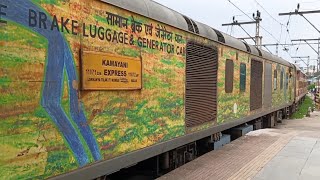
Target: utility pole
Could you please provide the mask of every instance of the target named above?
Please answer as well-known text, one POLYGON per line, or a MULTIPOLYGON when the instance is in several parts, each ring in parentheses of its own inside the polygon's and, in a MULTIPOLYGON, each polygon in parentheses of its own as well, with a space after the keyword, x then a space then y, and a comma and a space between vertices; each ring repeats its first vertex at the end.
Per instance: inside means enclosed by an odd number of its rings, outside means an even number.
MULTIPOLYGON (((300 56, 296 57, 291 57, 294 59, 301 59, 299 60, 303 61, 304 65, 305 63, 307 67, 307 75, 309 75, 309 71, 310 61, 310 56, 300 56), (302 59, 307 59, 307 64, 306 62, 302 59)), ((295 62, 297 62, 296 60, 295 62)))
POLYGON ((253 17, 257 23, 256 24, 256 35, 257 47, 261 49, 262 39, 262 37, 260 37, 260 22, 262 21, 261 17, 261 13, 258 11, 257 10, 257 14, 255 17, 253 13, 253 17))
POLYGON ((257 11, 257 14, 254 14, 253 12, 253 21, 241 22, 236 21, 234 15, 233 17, 233 21, 232 23, 222 24, 222 26, 232 26, 236 25, 242 28, 242 29, 249 37, 242 38, 238 38, 243 40, 246 39, 250 39, 254 41, 256 46, 261 49, 262 40, 262 36, 260 36, 260 22, 262 21, 261 16, 261 15, 260 11, 257 11), (256 34, 254 38, 251 36, 249 34, 241 25, 246 25, 248 24, 256 24, 256 34))
POLYGON ((317 72, 319 72, 320 66, 320 38, 318 41, 318 55, 317 68, 317 72))
POLYGON ((317 68, 317 72, 319 72, 320 66, 320 43, 319 45, 320 41, 320 38, 316 39, 293 39, 292 42, 296 42, 299 41, 299 42, 303 41, 317 54, 318 58, 317 65, 316 64, 317 68), (317 42, 318 46, 318 49, 315 49, 311 44, 310 42, 309 44, 310 41, 317 42))
MULTIPOLYGON (((284 16, 299 15, 305 19, 320 35, 320 30, 309 20, 303 15, 305 14, 309 14, 320 13, 320 10, 304 11, 299 11, 300 5, 299 3, 297 6, 297 9, 293 12, 283 13, 279 13, 279 16, 284 16)), ((317 50, 318 57, 317 68, 317 72, 319 72, 320 66, 320 40, 318 39, 317 38, 318 44, 318 52, 317 50)), ((313 46, 312 49, 314 49, 313 46)))
MULTIPOLYGON (((316 71, 316 66, 318 65, 313 65, 313 62, 312 65, 309 66, 312 72, 311 76, 315 76, 314 75, 316 71)), ((310 62, 313 61, 315 61, 317 63, 318 62, 318 58, 314 58, 316 59, 309 59, 310 62)), ((310 63, 310 64, 311 64, 312 63, 310 63)))

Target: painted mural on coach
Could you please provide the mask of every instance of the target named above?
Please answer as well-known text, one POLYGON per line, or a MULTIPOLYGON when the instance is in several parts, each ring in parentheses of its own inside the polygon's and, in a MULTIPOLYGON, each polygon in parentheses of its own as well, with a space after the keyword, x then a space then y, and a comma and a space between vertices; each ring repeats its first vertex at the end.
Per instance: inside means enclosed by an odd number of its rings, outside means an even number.
POLYGON ((0 175, 5 179, 42 179, 54 177, 92 168, 115 160, 116 156, 130 159, 131 164, 122 161, 98 174, 88 174, 92 179, 112 172, 178 147, 184 137, 194 141, 224 130, 223 128, 253 120, 257 115, 270 113, 292 106, 305 95, 306 84, 301 84, 297 89, 297 81, 304 81, 305 76, 299 76, 295 67, 289 63, 254 47, 246 44, 203 24, 196 22, 191 19, 150 0, 142 0, 149 6, 157 9, 158 16, 139 11, 139 1, 122 4, 118 1, 82 0, 19 0, 13 1, 5 0, 0 2, 0 145, 0 175), (140 153, 143 149, 148 155, 136 157, 134 162, 130 156, 132 152, 140 153), (162 18, 165 13, 171 13, 171 19, 162 18), (170 144, 165 148, 161 147, 162 142, 170 144))

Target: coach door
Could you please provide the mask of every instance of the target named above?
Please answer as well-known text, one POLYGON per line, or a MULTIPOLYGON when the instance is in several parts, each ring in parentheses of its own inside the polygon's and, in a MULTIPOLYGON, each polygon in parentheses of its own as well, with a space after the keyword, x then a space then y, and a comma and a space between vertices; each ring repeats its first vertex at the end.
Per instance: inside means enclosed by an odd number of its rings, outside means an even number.
POLYGON ((292 101, 293 85, 293 81, 292 72, 292 68, 290 68, 289 71, 288 78, 288 82, 289 96, 289 101, 292 101))
POLYGON ((285 79, 284 86, 284 92, 285 102, 289 101, 288 100, 287 92, 288 88, 289 81, 288 77, 288 73, 283 73, 285 74, 284 81, 285 79))
POLYGON ((264 77, 264 94, 263 103, 265 108, 271 107, 272 105, 272 67, 271 63, 269 63, 265 62, 264 77))
POLYGON ((218 53, 216 48, 206 46, 194 43, 188 43, 187 47, 186 68, 186 93, 185 97, 186 127, 192 127, 216 120, 217 112, 217 77, 218 57, 218 53))
POLYGON ((251 78, 250 97, 250 109, 251 111, 256 110, 262 108, 262 85, 263 67, 263 63, 259 61, 255 60, 252 60, 251 63, 251 78))

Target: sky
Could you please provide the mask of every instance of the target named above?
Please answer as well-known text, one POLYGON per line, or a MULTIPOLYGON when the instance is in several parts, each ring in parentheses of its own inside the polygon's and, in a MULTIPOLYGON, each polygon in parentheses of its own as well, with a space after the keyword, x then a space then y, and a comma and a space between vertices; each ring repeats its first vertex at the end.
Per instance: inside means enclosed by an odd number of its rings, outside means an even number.
MULTIPOLYGON (((221 26, 225 23, 231 23, 234 15, 237 22, 252 21, 253 14, 258 10, 260 11, 262 20, 261 25, 260 35, 263 36, 262 44, 289 43, 294 39, 316 39, 320 37, 319 32, 314 28, 300 15, 284 16, 279 16, 278 13, 292 12, 297 8, 298 2, 300 5, 300 11, 320 10, 320 0, 154 0, 191 18, 194 20, 199 21, 223 32, 238 38, 243 37, 247 37, 246 33, 238 26, 221 26), (235 6, 239 8, 238 10, 235 6)), ((316 64, 317 54, 311 47, 295 42, 300 45, 292 46, 279 46, 278 56, 283 58, 293 63, 297 59, 291 57, 301 57, 310 56, 310 65, 314 65, 316 64), (283 49, 288 49, 288 51, 284 51, 283 49)), ((309 14, 303 15, 320 30, 320 13, 318 14, 309 14)), ((243 27, 251 36, 255 36, 255 25, 243 25, 243 27)), ((266 46, 272 53, 276 55, 276 46, 266 46)), ((306 67, 306 65, 301 61, 297 61, 301 67, 306 67)), ((254 42, 250 40, 245 40, 250 44, 254 45, 254 42)), ((318 45, 312 45, 316 51, 318 49, 318 45)), ((304 59, 307 64, 306 59, 304 59)))

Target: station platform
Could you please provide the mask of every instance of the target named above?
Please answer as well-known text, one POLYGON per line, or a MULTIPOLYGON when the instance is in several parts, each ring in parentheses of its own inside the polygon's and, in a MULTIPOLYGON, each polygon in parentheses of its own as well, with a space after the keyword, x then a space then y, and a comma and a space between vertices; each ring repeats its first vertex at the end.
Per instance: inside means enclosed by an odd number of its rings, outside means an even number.
POLYGON ((159 178, 159 180, 214 180, 218 179, 237 180, 245 180, 249 179, 260 180, 284 180, 288 179, 293 180, 320 180, 320 112, 315 112, 310 115, 312 116, 297 120, 286 120, 273 129, 264 129, 251 132, 216 151, 212 151, 177 169, 159 178))

